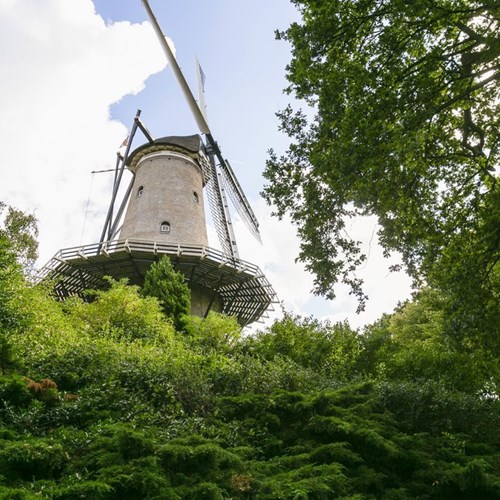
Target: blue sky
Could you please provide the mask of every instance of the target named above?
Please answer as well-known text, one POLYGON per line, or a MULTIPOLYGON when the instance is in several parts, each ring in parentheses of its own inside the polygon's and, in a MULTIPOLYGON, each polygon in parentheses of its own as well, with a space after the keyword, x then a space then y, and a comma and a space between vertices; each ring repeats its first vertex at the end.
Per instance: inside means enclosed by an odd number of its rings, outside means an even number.
MULTIPOLYGON (((40 266, 48 261, 58 249, 98 242, 110 195, 111 176, 90 172, 114 167, 117 148, 126 136, 136 109, 141 108, 143 121, 155 137, 197 133, 197 128, 150 26, 140 0, 43 0, 5 0, 0 2, 0 66, 5 69, 0 80, 0 180, 0 200, 37 215, 40 228, 40 266)), ((370 259, 360 272, 370 299, 366 312, 356 316, 356 301, 340 286, 335 302, 312 296, 313 279, 295 259, 299 251, 299 242, 290 223, 271 218, 271 210, 259 196, 264 181, 262 176, 269 147, 284 153, 288 144, 287 138, 278 131, 276 112, 286 106, 291 98, 282 92, 286 85, 285 68, 290 59, 290 50, 286 43, 275 41, 275 29, 284 29, 299 16, 288 0, 242 2, 233 0, 194 1, 149 0, 166 35, 173 39, 178 60, 190 85, 195 89, 195 56, 199 58, 206 76, 206 96, 208 119, 212 132, 232 166, 260 222, 263 244, 257 243, 236 216, 234 222, 241 257, 260 266, 274 286, 286 308, 294 312, 339 321, 347 318, 356 328, 375 320, 384 312, 388 312, 409 294, 408 278, 388 273, 388 266, 398 260, 385 261, 376 242, 376 221, 372 219, 357 220, 347 228, 354 238, 362 240, 370 259)), ((209 227, 212 246, 219 245, 209 227)))
MULTIPOLYGON (((285 149, 287 138, 277 132, 278 123, 274 114, 290 100, 281 92, 286 85, 285 67, 289 60, 289 48, 287 43, 275 41, 275 29, 284 29, 299 17, 294 6, 286 0, 242 2, 227 0, 208 2, 199 0, 169 1, 151 0, 150 4, 165 34, 173 40, 176 48, 176 56, 192 89, 196 94, 195 58, 198 57, 206 77, 206 101, 210 126, 224 153, 230 160, 249 196, 257 197, 264 181, 261 176, 269 148, 285 149)), ((191 134, 198 130, 170 69, 166 68, 163 72, 149 78, 145 90, 138 95, 126 97, 111 107, 111 115, 124 123, 129 123, 137 108, 142 108, 143 119, 154 136, 191 134)), ((140 0, 94 0, 96 11, 108 22, 126 21, 143 22, 147 17, 140 0)))

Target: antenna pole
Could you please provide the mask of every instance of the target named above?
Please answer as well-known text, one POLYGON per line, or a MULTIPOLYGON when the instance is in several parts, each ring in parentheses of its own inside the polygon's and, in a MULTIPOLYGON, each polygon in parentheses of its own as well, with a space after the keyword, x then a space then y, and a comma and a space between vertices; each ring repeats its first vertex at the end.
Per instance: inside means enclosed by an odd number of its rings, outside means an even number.
POLYGON ((154 30, 165 54, 173 72, 182 90, 200 131, 204 134, 210 134, 210 129, 204 116, 197 104, 195 99, 168 43, 151 9, 147 0, 141 0, 154 30))

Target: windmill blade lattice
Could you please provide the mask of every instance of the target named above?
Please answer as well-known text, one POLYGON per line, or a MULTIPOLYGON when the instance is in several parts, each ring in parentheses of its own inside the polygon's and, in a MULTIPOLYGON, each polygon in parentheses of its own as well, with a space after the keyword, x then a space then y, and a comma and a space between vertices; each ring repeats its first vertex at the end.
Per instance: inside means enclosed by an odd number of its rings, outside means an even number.
POLYGON ((226 160, 224 164, 220 166, 221 171, 222 173, 223 181, 232 203, 240 216, 256 239, 261 242, 258 222, 239 183, 238 182, 228 161, 226 160))
POLYGON ((233 251, 231 243, 231 237, 228 228, 228 223, 224 208, 224 204, 222 198, 219 186, 218 187, 219 180, 214 163, 211 161, 211 172, 206 185, 206 190, 208 197, 208 202, 211 212, 212 218, 223 252, 228 255, 232 255, 233 251))

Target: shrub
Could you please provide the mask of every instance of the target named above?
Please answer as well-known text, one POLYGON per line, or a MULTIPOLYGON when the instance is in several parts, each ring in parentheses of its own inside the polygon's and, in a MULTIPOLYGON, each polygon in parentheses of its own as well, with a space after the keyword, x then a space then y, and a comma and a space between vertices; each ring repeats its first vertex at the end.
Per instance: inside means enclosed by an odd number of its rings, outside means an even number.
POLYGON ((7 375, 5 376, 0 376, 0 401, 16 407, 24 408, 30 405, 33 398, 27 386, 26 381, 23 377, 16 375, 7 375))
POLYGON ((131 340, 138 339, 161 345, 172 341, 173 329, 165 319, 158 302, 154 297, 141 297, 138 286, 128 286, 126 280, 116 281, 109 277, 110 289, 105 291, 94 291, 95 300, 91 303, 86 303, 74 300, 65 305, 65 309, 68 315, 86 326, 91 335, 118 339, 131 340))
POLYGON ((28 480, 58 477, 61 472, 66 459, 62 445, 48 439, 32 438, 28 440, 8 442, 0 451, 0 470, 10 479, 19 479, 28 480))

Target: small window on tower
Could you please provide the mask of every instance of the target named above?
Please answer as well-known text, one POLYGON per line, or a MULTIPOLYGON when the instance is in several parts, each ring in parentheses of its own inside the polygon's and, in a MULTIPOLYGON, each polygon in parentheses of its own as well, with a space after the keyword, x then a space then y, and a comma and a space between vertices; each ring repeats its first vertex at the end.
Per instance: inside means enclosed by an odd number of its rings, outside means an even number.
POLYGON ((165 221, 161 223, 160 232, 162 233, 166 233, 166 234, 170 233, 170 226, 169 222, 165 221))
POLYGON ((142 186, 140 186, 137 191, 137 197, 141 197, 143 193, 144 189, 144 187, 142 186))
POLYGON ((199 203, 199 197, 197 192, 193 192, 193 198, 196 203, 199 203))

